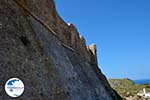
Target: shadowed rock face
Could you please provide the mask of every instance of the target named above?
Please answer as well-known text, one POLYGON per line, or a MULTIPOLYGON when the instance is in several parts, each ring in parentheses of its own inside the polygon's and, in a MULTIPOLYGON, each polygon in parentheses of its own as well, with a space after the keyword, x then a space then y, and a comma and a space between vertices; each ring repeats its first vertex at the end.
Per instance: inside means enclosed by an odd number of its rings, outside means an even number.
POLYGON ((14 100, 5 94, 4 88, 5 82, 10 78, 15 77, 19 78, 23 81, 25 85, 25 89, 24 94, 20 97, 14 99, 17 100, 121 100, 120 96, 118 96, 116 92, 111 89, 105 77, 101 72, 97 65, 96 49, 95 45, 90 46, 86 47, 86 44, 84 38, 79 36, 79 34, 77 30, 73 24, 68 25, 60 18, 56 11, 55 6, 53 0, 0 0, 0 100, 14 100))

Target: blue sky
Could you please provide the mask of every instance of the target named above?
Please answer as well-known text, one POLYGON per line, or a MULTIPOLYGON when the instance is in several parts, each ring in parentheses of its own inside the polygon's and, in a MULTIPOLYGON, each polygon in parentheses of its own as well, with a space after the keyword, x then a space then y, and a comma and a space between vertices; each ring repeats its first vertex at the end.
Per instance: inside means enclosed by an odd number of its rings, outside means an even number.
POLYGON ((57 10, 60 15, 66 22, 70 22, 74 24, 78 29, 79 33, 84 36, 86 40, 88 45, 92 43, 96 43, 97 45, 98 52, 99 65, 102 71, 107 77, 108 78, 124 78, 139 79, 143 79, 150 78, 150 0, 55 0, 57 10))

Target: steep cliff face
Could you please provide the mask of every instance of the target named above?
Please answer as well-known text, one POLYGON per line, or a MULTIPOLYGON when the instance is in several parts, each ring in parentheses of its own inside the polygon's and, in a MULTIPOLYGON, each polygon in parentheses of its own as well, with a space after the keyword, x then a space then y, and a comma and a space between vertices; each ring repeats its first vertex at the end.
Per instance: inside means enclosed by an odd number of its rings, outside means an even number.
POLYGON ((5 83, 9 78, 16 77, 20 78, 25 84, 25 89, 24 94, 20 97, 14 100, 121 100, 120 96, 118 96, 116 92, 111 89, 105 77, 101 72, 97 65, 96 49, 95 45, 86 46, 85 38, 81 37, 73 24, 66 24, 59 16, 56 11, 54 1, 52 0, 0 0, 0 100, 13 100, 15 99, 9 97, 5 92, 4 87, 5 83))

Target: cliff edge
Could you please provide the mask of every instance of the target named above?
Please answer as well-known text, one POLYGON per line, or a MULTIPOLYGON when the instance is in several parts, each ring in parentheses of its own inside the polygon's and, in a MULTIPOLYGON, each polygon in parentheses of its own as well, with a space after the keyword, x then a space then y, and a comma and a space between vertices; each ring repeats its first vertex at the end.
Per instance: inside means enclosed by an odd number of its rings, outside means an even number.
POLYGON ((15 100, 122 100, 118 94, 110 87, 104 75, 103 75, 98 67, 97 60, 96 47, 95 43, 87 47, 84 37, 80 36, 76 28, 73 24, 69 24, 65 23, 57 13, 54 2, 53 0, 0 0, 0 57, 0 100, 14 100, 13 98, 11 98, 5 93, 4 86, 7 80, 13 77, 18 77, 24 82, 25 86, 25 90, 22 96, 15 98, 15 100))

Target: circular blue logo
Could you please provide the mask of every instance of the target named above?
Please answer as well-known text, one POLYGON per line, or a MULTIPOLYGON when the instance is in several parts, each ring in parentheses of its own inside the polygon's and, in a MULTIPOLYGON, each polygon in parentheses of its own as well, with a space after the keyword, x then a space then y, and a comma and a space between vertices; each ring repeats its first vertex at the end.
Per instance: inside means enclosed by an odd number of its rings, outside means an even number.
POLYGON ((7 94, 11 97, 18 97, 22 95, 24 91, 24 85, 22 81, 20 79, 16 78, 12 78, 8 80, 5 85, 5 90, 7 94))

